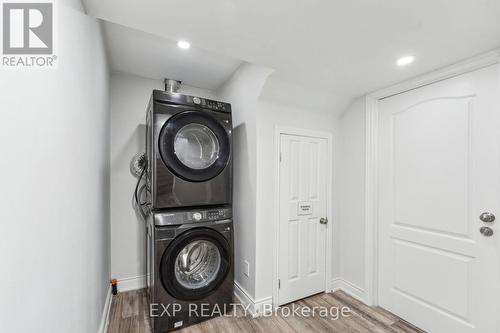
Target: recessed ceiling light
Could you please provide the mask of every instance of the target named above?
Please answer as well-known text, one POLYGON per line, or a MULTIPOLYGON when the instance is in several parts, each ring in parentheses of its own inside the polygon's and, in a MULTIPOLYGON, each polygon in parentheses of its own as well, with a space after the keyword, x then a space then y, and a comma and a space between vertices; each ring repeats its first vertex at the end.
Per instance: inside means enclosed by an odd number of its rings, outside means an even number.
POLYGON ((182 40, 181 40, 177 42, 177 46, 182 49, 189 49, 190 47, 190 43, 186 41, 182 40))
POLYGON ((399 66, 405 66, 410 64, 414 62, 415 61, 415 57, 413 56, 406 56, 398 59, 396 63, 399 66))

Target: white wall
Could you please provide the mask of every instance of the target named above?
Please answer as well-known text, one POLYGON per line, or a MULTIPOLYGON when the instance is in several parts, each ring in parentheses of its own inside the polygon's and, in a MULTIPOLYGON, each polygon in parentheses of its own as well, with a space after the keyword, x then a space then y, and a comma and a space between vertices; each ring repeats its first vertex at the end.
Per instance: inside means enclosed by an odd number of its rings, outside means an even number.
POLYGON ((43 70, 3 70, 0 74, 0 150, 3 156, 0 165, 2 184, 0 191, 0 259, 1 265, 0 302, 0 331, 5 332, 89 333, 98 331, 109 286, 109 136, 108 71, 99 22, 83 14, 79 2, 58 1, 58 68, 43 70))
MULTIPOLYGON (((338 129, 338 120, 333 111, 328 113, 315 111, 272 103, 265 101, 259 101, 257 109, 257 149, 258 153, 257 184, 257 219, 256 246, 257 256, 256 299, 263 299, 272 296, 272 278, 274 262, 272 257, 274 240, 274 217, 278 204, 274 202, 275 186, 275 159, 275 126, 280 126, 322 131, 331 133, 333 137, 332 148, 335 156, 337 155, 338 129)), ((332 258, 332 277, 337 276, 338 257, 338 251, 334 248, 334 254, 332 258)), ((332 224, 336 228, 336 206, 334 202, 333 207, 334 216, 329 217, 332 224)), ((332 189, 336 178, 334 172, 333 183, 329 185, 332 189)), ((332 200, 337 198, 332 190, 332 200)), ((335 161, 332 160, 335 172, 335 161)), ((334 247, 338 244, 334 239, 334 247)), ((338 233, 334 232, 335 238, 338 233)))
POLYGON ((235 254, 235 280, 249 297, 254 298, 255 290, 256 224, 256 202, 257 146, 256 129, 257 101, 268 75, 273 71, 267 68, 247 63, 243 63, 237 70, 217 91, 217 96, 219 100, 231 102, 233 111, 233 148, 234 170, 233 210, 235 254), (244 275, 244 260, 249 263, 249 276, 244 275))
MULTIPOLYGON (((232 103, 233 116, 234 188, 235 258, 235 279, 241 289, 255 302, 269 302, 272 296, 273 250, 273 223, 275 206, 274 201, 274 146, 275 129, 276 125, 325 131, 333 134, 333 142, 334 158, 337 154, 338 119, 333 112, 324 112, 265 101, 260 98, 261 91, 272 70, 251 64, 243 64, 224 85, 217 90, 217 98, 232 103), (244 274, 246 260, 249 264, 249 277, 244 274)), ((332 277, 339 276, 338 241, 334 241, 334 251, 332 267, 332 277)), ((335 207, 333 221, 337 220, 335 207)), ((332 195, 336 201, 335 188, 332 195)), ((336 177, 336 170, 334 170, 334 180, 336 177)), ((336 238, 339 234, 334 232, 336 238)), ((334 202, 333 207, 338 206, 334 202)))
POLYGON ((339 244, 340 248, 340 267, 339 276, 343 279, 361 289, 365 289, 365 163, 365 97, 355 101, 345 112, 340 122, 341 134, 341 154, 339 183, 340 187, 339 194, 339 232, 341 236, 339 244))
MULTIPOLYGON (((145 283, 146 265, 145 225, 143 221, 133 208, 133 194, 137 179, 131 174, 129 166, 133 156, 139 152, 145 152, 145 113, 153 89, 164 89, 164 83, 160 80, 147 79, 125 73, 113 73, 111 77, 111 275, 119 280, 118 286, 120 290, 143 287, 145 283)), ((182 85, 180 93, 210 98, 215 99, 215 93, 208 90, 182 85)))

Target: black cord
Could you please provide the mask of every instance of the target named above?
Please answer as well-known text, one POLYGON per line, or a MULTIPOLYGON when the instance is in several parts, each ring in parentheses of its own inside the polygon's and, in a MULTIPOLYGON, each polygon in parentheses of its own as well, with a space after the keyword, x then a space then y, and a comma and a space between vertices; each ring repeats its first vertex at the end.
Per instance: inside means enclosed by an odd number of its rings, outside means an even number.
POLYGON ((147 216, 144 212, 142 208, 143 205, 139 202, 138 193, 139 186, 144 175, 146 171, 147 166, 144 166, 139 177, 135 188, 134 195, 136 206, 139 210, 140 213, 142 217, 146 220, 147 216))
MULTIPOLYGON (((143 184, 140 188, 138 192, 138 199, 141 199, 143 197, 143 193, 147 188, 147 184, 143 184)), ((146 201, 142 202, 141 201, 140 205, 143 206, 149 203, 146 201)))

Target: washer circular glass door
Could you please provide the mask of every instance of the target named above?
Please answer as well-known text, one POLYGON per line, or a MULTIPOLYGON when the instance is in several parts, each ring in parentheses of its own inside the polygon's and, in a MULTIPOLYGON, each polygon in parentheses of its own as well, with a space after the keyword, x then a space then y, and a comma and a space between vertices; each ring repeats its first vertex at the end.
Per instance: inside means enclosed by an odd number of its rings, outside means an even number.
POLYGON ((207 296, 217 289, 224 280, 229 271, 231 259, 228 243, 221 234, 211 229, 199 227, 189 230, 176 237, 167 248, 162 256, 160 270, 160 278, 165 289, 174 297, 183 300, 194 300, 203 298, 207 296))
POLYGON ((205 112, 199 111, 184 111, 175 115, 167 121, 160 132, 159 139, 159 150, 161 158, 169 170, 177 176, 185 180, 195 182, 200 182, 209 180, 220 174, 226 166, 230 157, 230 142, 228 134, 222 125, 213 117, 205 112))
POLYGON ((197 240, 187 244, 179 253, 175 263, 175 275, 177 282, 187 289, 197 289, 205 286, 211 283, 216 278, 220 268, 221 258, 217 246, 210 241, 204 240, 197 240))

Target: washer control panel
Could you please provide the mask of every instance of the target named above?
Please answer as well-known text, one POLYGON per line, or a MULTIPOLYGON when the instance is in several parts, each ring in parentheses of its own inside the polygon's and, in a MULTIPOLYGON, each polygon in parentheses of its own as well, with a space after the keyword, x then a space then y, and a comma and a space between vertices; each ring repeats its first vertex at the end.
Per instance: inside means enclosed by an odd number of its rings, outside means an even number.
POLYGON ((229 209, 224 208, 224 209, 203 210, 197 211, 187 212, 186 215, 188 221, 197 222, 201 222, 221 220, 226 219, 231 217, 229 209))
POLYGON ((154 213, 155 226, 170 225, 177 225, 191 223, 196 223, 216 221, 224 220, 232 218, 232 212, 231 208, 225 208, 199 209, 194 208, 187 210, 160 212, 154 213))
POLYGON ((207 211, 207 219, 210 220, 216 220, 225 219, 227 218, 226 213, 228 213, 224 210, 220 209, 219 210, 215 210, 207 211))

